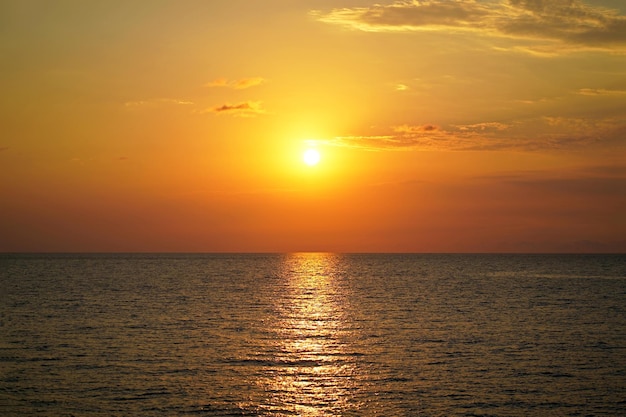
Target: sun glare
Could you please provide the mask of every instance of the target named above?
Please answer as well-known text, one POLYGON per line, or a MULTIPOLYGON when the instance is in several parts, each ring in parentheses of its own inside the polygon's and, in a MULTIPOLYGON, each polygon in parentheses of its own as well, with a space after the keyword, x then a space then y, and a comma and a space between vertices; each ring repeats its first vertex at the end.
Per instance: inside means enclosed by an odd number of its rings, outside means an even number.
POLYGON ((309 149, 304 152, 303 156, 303 160, 307 165, 312 166, 317 165, 320 161, 321 157, 320 152, 314 149, 309 149))

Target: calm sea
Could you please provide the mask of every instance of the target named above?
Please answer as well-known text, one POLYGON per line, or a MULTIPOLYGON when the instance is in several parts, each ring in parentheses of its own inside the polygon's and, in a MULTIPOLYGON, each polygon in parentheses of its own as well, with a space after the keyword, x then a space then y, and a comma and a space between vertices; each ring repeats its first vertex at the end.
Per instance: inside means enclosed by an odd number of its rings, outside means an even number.
POLYGON ((4 255, 0 255, 0 416, 98 416, 604 416, 626 415, 626 255, 337 255, 333 254, 91 255, 4 255))

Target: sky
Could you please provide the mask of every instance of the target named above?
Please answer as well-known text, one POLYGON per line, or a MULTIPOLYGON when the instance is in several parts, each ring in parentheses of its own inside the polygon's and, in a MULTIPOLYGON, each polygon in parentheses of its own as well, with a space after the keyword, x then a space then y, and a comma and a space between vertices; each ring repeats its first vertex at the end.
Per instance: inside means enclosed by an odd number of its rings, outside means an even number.
POLYGON ((0 252, 626 252, 626 4, 621 0, 263 0, 0 0, 0 252), (311 147, 321 154, 318 165, 303 164, 302 153, 311 147))

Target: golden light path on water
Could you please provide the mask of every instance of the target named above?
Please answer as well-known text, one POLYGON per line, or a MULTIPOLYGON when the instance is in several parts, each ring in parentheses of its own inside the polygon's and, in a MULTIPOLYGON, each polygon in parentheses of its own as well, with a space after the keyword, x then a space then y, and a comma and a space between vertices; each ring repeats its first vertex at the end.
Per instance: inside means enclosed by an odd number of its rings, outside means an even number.
POLYGON ((270 397, 267 411, 279 415, 286 412, 302 416, 312 416, 344 414, 348 410, 355 410, 359 408, 354 396, 357 389, 356 366, 355 360, 358 354, 350 350, 348 341, 352 339, 354 330, 347 319, 345 291, 337 287, 338 261, 336 254, 291 254, 285 261, 281 273, 285 287, 285 293, 279 296, 278 313, 273 329, 280 354, 276 360, 277 366, 259 380, 270 397))

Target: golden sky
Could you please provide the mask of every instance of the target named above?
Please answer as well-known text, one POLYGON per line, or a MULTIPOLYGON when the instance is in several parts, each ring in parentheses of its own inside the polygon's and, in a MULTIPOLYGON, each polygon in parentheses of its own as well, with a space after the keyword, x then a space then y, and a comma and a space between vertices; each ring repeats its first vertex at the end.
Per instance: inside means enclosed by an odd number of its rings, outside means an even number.
POLYGON ((416 1, 331 0, 93 0, 0 0, 0 251, 286 252, 299 251, 379 252, 626 252, 626 4, 621 0, 431 0, 416 1), (302 162, 302 153, 310 147, 320 151, 321 161, 312 167, 302 162))

